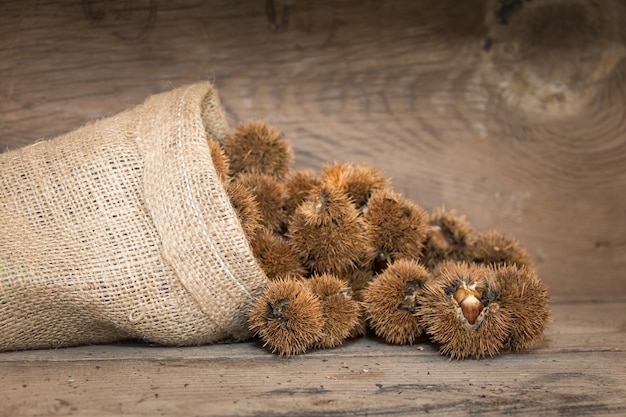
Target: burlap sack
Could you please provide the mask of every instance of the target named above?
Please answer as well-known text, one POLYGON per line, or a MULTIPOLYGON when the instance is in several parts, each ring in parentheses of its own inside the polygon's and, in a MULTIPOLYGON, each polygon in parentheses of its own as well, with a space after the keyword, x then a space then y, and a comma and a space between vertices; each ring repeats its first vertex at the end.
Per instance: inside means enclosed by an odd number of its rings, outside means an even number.
POLYGON ((217 176, 207 144, 207 136, 221 141, 228 129, 217 95, 210 84, 203 82, 149 98, 144 104, 113 117, 97 121, 71 133, 18 150, 0 154, 0 350, 43 348, 107 342, 131 338, 167 345, 196 345, 228 339, 240 340, 249 337, 246 322, 246 306, 264 287, 267 279, 256 263, 228 197, 217 176))

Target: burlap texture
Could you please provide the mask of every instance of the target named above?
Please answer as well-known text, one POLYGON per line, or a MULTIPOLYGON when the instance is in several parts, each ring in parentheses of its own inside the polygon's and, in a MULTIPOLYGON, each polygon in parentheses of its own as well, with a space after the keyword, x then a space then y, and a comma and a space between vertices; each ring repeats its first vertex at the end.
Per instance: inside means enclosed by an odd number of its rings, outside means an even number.
POLYGON ((132 338, 168 345, 197 345, 228 339, 240 340, 249 337, 246 322, 247 305, 264 287, 266 278, 254 259, 238 220, 212 163, 206 137, 221 140, 229 130, 216 93, 209 83, 200 83, 151 97, 142 105, 112 117, 100 120, 68 134, 0 155, 0 350, 43 348, 109 342, 132 338))

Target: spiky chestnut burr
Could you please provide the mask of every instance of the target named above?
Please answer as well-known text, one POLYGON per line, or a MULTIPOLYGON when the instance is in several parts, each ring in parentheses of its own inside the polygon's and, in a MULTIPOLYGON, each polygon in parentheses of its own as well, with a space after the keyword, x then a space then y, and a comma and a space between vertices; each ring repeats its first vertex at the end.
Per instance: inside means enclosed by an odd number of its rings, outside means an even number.
POLYGON ((265 290, 253 305, 248 318, 249 329, 264 342, 264 346, 269 348, 272 352, 285 356, 303 353, 321 339, 324 319, 321 302, 301 279, 289 278, 269 282, 265 290))
POLYGON ((367 323, 367 319, 366 312, 361 302, 361 311, 359 315, 359 320, 357 326, 354 328, 348 338, 356 338, 367 335, 369 330, 369 327, 367 323))
POLYGON ((423 332, 420 316, 416 314, 419 306, 419 299, 424 287, 430 278, 429 272, 421 265, 414 260, 400 259, 390 265, 369 284, 364 293, 364 304, 369 325, 376 335, 393 344, 412 344, 423 332))
POLYGON ((366 224, 346 194, 334 188, 322 186, 297 208, 289 222, 287 236, 293 244, 295 251, 308 269, 312 272, 320 274, 325 273, 339 275, 355 268, 372 249, 366 234, 366 224))
POLYGON ((287 220, 287 216, 284 207, 287 196, 283 183, 277 180, 273 177, 265 174, 243 173, 234 177, 233 181, 241 184, 246 187, 255 198, 258 203, 259 211, 261 215, 260 221, 261 225, 277 233, 281 234, 285 231, 287 220))
POLYGON ((295 253, 291 242, 282 236, 264 228, 259 229, 251 241, 254 256, 262 269, 270 280, 274 280, 290 276, 302 276, 306 274, 306 270, 295 253))
POLYGON ((348 283, 353 292, 353 298, 359 301, 363 301, 363 295, 365 290, 371 281, 374 279, 375 275, 371 269, 359 268, 355 269, 351 269, 337 276, 348 283))
POLYGON ((211 139, 207 141, 211 155, 212 161, 215 169, 221 182, 224 184, 228 182, 230 178, 229 171, 230 171, 228 158, 226 156, 221 146, 218 142, 211 139))
POLYGON ((285 205, 285 208, 288 215, 293 214, 298 206, 308 198, 313 190, 319 188, 320 184, 319 176, 314 171, 309 169, 310 170, 291 171, 286 177, 284 181, 284 185, 287 192, 288 198, 285 205))
POLYGON ((519 242, 516 238, 509 234, 505 234, 498 231, 482 232, 477 234, 475 240, 471 246, 470 251, 472 261, 478 263, 499 265, 512 264, 519 267, 524 266, 532 269, 532 261, 530 256, 524 247, 519 242))
POLYGON ((368 285, 373 280, 375 275, 371 269, 358 268, 347 271, 339 276, 338 277, 347 283, 352 290, 352 298, 361 304, 361 311, 358 325, 353 331, 350 336, 352 338, 366 335, 368 331, 366 312, 362 305, 365 292, 368 285))
POLYGON ((435 269, 439 263, 450 260, 457 261, 464 261, 469 260, 470 250, 472 244, 474 231, 470 224, 465 220, 464 216, 459 215, 453 210, 448 211, 442 208, 437 208, 430 213, 427 220, 427 224, 426 237, 424 243, 424 248, 420 259, 425 266, 431 270, 435 269))
POLYGON ((437 269, 435 278, 425 285, 424 290, 420 298, 420 306, 417 313, 422 319, 423 326, 433 341, 439 344, 440 352, 454 359, 461 359, 469 357, 479 358, 496 355, 505 349, 513 323, 511 311, 504 307, 500 297, 504 290, 493 268, 481 265, 462 262, 446 262, 437 269))
POLYGON ((496 267, 496 276, 502 290, 500 296, 499 301, 502 306, 511 312, 512 322, 509 335, 505 342, 505 348, 515 351, 528 349, 535 345, 542 337, 551 320, 551 313, 548 303, 548 293, 547 288, 539 278, 534 271, 524 266, 508 265, 496 267))
POLYGON ((427 214, 421 207, 407 200, 399 194, 386 189, 373 193, 368 203, 363 209, 363 216, 368 225, 368 235, 375 249, 372 257, 366 260, 366 266, 375 273, 380 273, 391 263, 397 259, 406 258, 419 259, 423 246, 423 242, 426 236, 426 222, 427 214))
POLYGON ((359 210, 365 206, 374 192, 379 191, 388 186, 388 179, 384 177, 381 171, 365 163, 359 165, 334 163, 324 165, 320 176, 320 180, 323 185, 337 189, 345 193, 359 210))
POLYGON ((249 240, 253 239, 258 229, 261 228, 261 214, 258 202, 252 193, 251 190, 241 183, 234 181, 229 181, 225 186, 228 195, 241 225, 246 236, 249 240))
POLYGON ((321 301, 324 320, 324 326, 322 330, 322 337, 316 342, 315 346, 321 348, 331 348, 339 345, 356 332, 360 323, 361 311, 361 306, 359 302, 353 299, 351 289, 346 282, 336 277, 329 274, 323 274, 314 276, 307 281, 308 285, 311 290, 321 301))
POLYGON ((234 131, 224 139, 222 144, 226 155, 230 162, 230 172, 232 176, 242 173, 252 173, 263 174, 282 179, 289 171, 293 163, 294 155, 291 145, 277 128, 262 121, 249 121, 238 125, 234 131))

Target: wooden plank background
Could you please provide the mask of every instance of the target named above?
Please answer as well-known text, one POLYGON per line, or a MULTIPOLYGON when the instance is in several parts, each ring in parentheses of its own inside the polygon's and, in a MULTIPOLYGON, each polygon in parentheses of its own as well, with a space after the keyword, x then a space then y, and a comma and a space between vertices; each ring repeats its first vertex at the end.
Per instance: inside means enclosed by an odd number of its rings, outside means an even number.
POLYGON ((528 247, 553 295, 596 297, 626 294, 626 159, 626 4, 620 0, 566 0, 366 1, 295 0, 285 1, 117 0, 49 1, 5 0, 0 3, 0 149, 8 150, 74 129, 88 121, 110 115, 141 102, 148 95, 207 78, 216 84, 232 124, 255 117, 278 125, 292 141, 297 155, 296 168, 318 168, 333 160, 373 163, 391 177, 396 188, 427 209, 442 205, 462 211, 478 230, 494 228, 512 233, 528 247))

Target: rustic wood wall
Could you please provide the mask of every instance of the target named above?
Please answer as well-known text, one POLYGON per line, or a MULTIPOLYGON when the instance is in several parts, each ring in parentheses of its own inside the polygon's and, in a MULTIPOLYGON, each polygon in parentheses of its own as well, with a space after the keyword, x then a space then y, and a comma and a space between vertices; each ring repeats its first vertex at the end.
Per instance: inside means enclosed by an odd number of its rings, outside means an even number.
POLYGON ((529 249, 553 295, 589 297, 626 294, 626 16, 626 4, 620 0, 489 0, 319 1, 85 0, 81 1, 3 0, 0 4, 0 149, 5 151, 71 130, 90 120, 110 115, 141 102, 148 95, 207 78, 216 84, 232 123, 256 117, 278 125, 292 141, 297 155, 296 168, 320 168, 322 163, 335 160, 373 163, 391 177, 396 188, 427 209, 442 205, 462 212, 480 230, 495 228, 515 234, 529 249))

